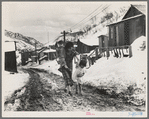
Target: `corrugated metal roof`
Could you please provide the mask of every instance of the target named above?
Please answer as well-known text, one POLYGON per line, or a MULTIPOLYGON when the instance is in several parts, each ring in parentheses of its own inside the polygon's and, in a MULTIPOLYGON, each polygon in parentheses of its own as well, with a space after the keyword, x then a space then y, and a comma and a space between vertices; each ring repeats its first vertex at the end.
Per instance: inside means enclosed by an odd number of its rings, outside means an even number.
POLYGON ((132 5, 141 12, 146 15, 146 6, 144 5, 132 5))

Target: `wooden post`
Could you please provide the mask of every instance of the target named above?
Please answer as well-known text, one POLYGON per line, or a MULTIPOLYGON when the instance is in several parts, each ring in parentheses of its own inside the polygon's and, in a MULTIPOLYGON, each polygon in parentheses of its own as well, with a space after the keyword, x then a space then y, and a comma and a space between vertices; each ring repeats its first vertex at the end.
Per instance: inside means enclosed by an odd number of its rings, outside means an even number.
POLYGON ((64 45, 66 42, 65 36, 66 34, 65 30, 62 32, 60 33, 63 34, 64 38, 64 45))
POLYGON ((98 48, 96 48, 95 52, 96 50, 96 61, 98 58, 98 48))
POLYGON ((119 55, 121 59, 121 52, 119 47, 119 55))
POLYGON ((123 52, 124 48, 122 46, 122 54, 124 58, 124 50, 123 52))
POLYGON ((49 51, 48 53, 48 61, 49 59, 49 51))
POLYGON ((64 43, 66 43, 65 34, 65 30, 63 31, 64 37, 64 43))
POLYGON ((16 41, 14 41, 15 45, 15 51, 17 51, 16 41))
MULTIPOLYGON (((15 57, 16 59, 16 54, 17 48, 16 43, 18 42, 14 41, 15 45, 15 57)), ((16 73, 18 73, 17 68, 17 59, 16 62, 16 73)))
POLYGON ((129 58, 132 57, 132 48, 130 44, 129 49, 129 58))
POLYGON ((107 50, 106 49, 107 53, 106 51, 107 56, 107 60, 110 55, 109 52, 109 48, 106 48, 107 50))

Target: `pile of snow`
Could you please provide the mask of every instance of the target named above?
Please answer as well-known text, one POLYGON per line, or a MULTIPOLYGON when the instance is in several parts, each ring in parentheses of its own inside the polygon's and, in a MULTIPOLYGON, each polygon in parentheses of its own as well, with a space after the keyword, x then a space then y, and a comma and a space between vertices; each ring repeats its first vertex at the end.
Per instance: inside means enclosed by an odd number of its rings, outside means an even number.
MULTIPOLYGON (((133 56, 130 58, 117 58, 111 57, 107 60, 106 56, 96 61, 95 65, 91 66, 91 68, 89 68, 83 78, 85 80, 82 80, 84 84, 88 84, 103 89, 109 89, 113 91, 118 94, 122 92, 125 93, 131 86, 134 91, 134 94, 132 95, 133 99, 141 100, 145 101, 146 99, 146 93, 147 73, 147 58, 146 41, 146 37, 142 36, 141 36, 133 42, 132 46, 132 50, 133 56), (138 92, 136 91, 141 90, 138 92)), ((135 101, 134 101, 132 102, 139 103, 135 101)))
POLYGON ((41 65, 37 65, 33 68, 36 68, 43 69, 49 72, 52 72, 58 75, 62 75, 61 76, 63 75, 58 71, 58 69, 60 66, 57 62, 56 60, 50 60, 46 62, 45 62, 41 65))
POLYGON ((21 53, 18 52, 20 51, 16 51, 16 55, 17 65, 18 67, 21 63, 21 53))
POLYGON ((5 99, 11 96, 12 93, 14 93, 14 91, 21 88, 28 82, 29 78, 29 74, 20 72, 19 73, 11 74, 9 73, 11 72, 3 71, 2 80, 3 78, 2 83, 2 88, 3 86, 2 90, 3 89, 2 91, 3 99, 5 99))

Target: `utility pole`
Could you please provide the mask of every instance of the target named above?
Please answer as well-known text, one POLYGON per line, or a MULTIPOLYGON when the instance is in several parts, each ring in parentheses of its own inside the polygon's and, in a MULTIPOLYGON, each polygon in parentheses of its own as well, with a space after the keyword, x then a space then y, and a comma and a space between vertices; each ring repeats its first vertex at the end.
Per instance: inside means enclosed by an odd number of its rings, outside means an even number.
POLYGON ((65 35, 66 35, 65 30, 60 34, 63 34, 64 38, 64 44, 66 42, 65 35))
POLYGON ((73 31, 67 32, 65 32, 65 30, 62 32, 60 33, 63 34, 64 38, 64 43, 66 43, 66 38, 65 38, 67 33, 68 34, 73 31))

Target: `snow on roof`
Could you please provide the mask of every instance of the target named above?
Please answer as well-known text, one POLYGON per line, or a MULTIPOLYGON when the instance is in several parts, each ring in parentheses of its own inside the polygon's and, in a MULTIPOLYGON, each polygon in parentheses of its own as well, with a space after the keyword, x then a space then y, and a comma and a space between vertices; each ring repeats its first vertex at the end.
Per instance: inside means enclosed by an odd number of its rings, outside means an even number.
POLYGON ((17 50, 26 50, 31 51, 29 50, 33 50, 36 48, 34 46, 25 42, 24 41, 13 38, 8 37, 4 35, 3 34, 2 40, 3 38, 2 42, 3 40, 3 47, 4 51, 14 51, 15 49, 15 45, 14 41, 16 41, 16 44, 17 50))
POLYGON ((15 41, 16 41, 18 40, 5 36, 3 36, 3 41, 5 42, 12 41, 10 42, 15 41))
POLYGON ((46 47, 50 45, 55 45, 55 42, 50 42, 46 44, 43 46, 47 46, 46 47))
POLYGON ((80 39, 81 42, 85 44, 91 46, 100 44, 98 43, 98 39, 94 39, 90 38, 92 39, 80 39))
POLYGON ((3 39, 4 42, 2 46, 4 51, 6 52, 11 51, 15 51, 15 43, 14 42, 15 40, 11 38, 4 36, 3 39))
POLYGON ((85 38, 80 39, 81 42, 87 45, 91 46, 95 45, 99 45, 99 43, 98 36, 102 35, 106 35, 107 33, 107 27, 105 27, 100 31, 99 31, 95 34, 93 34, 89 35, 85 38))
POLYGON ((51 52, 56 52, 56 50, 50 49, 51 50, 48 49, 42 52, 46 53, 51 52))

